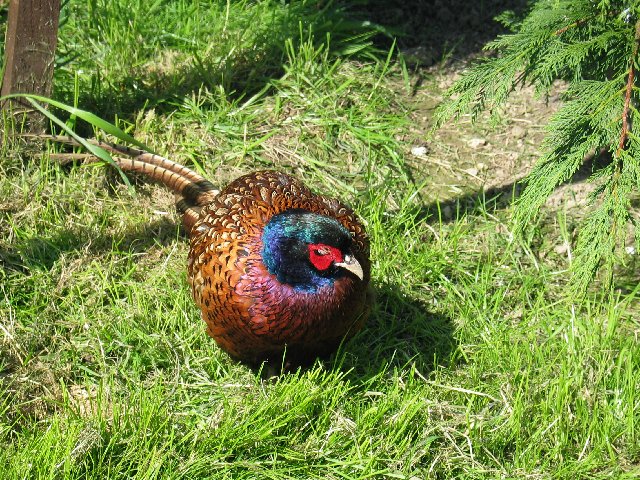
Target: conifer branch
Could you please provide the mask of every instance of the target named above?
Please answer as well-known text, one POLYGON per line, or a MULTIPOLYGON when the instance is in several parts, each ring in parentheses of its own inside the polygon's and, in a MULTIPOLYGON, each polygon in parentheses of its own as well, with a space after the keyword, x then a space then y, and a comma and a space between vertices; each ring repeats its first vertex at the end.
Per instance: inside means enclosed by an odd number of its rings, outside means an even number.
MULTIPOLYGON (((614 157, 615 161, 614 170, 609 189, 612 200, 609 207, 611 211, 611 231, 613 236, 620 235, 622 227, 621 223, 628 221, 631 217, 626 211, 623 216, 616 212, 616 206, 623 202, 624 193, 620 194, 620 189, 625 189, 621 185, 623 173, 623 157, 626 156, 627 145, 630 133, 631 101, 633 90, 635 85, 636 67, 636 62, 640 46, 640 20, 638 20, 635 25, 634 45, 632 54, 629 61, 629 68, 627 78, 622 115, 622 125, 617 148, 614 157)), ((605 284, 609 290, 613 284, 613 270, 608 268, 605 284)), ((614 257, 616 248, 616 241, 609 241, 610 256, 607 260, 611 261, 614 257)), ((596 270, 602 261, 598 260, 596 270)))
POLYGON ((578 27, 586 23, 595 18, 595 16, 592 16, 592 17, 580 19, 560 29, 556 30, 553 34, 555 36, 559 36, 571 29, 574 28, 578 27))
POLYGON ((616 157, 619 157, 625 146, 629 133, 629 129, 630 107, 632 94, 635 83, 635 66, 640 44, 640 20, 637 20, 635 27, 635 43, 632 55, 630 59, 630 63, 626 86, 625 99, 622 116, 622 128, 617 150, 616 153, 616 157))
MULTIPOLYGON (((552 34, 555 36, 559 36, 571 29, 578 27, 593 20, 597 19, 598 15, 597 14, 588 17, 579 19, 568 25, 557 30, 552 34)), ((620 13, 617 11, 611 11, 613 12, 608 12, 607 16, 614 16, 620 13)))
POLYGON ((546 200, 558 185, 570 180, 592 152, 605 151, 611 153, 613 162, 593 172, 590 180, 596 182, 596 188, 587 200, 595 206, 579 218, 580 225, 575 248, 575 261, 571 264, 572 280, 569 292, 580 297, 586 292, 599 269, 606 269, 608 274, 605 282, 611 285, 613 267, 620 258, 617 253, 626 240, 630 221, 635 228, 636 248, 640 250, 640 225, 635 224, 631 212, 633 195, 639 191, 640 182, 640 113, 633 102, 638 99, 640 67, 640 4, 626 0, 608 0, 604 2, 589 0, 534 0, 532 9, 514 33, 500 36, 485 47, 497 54, 478 62, 448 90, 449 98, 436 112, 434 129, 448 120, 470 113, 473 120, 482 111, 494 111, 505 102, 519 84, 534 84, 538 93, 547 93, 554 89, 554 80, 561 79, 569 85, 562 96, 565 102, 550 120, 542 147, 542 157, 527 177, 525 189, 516 202, 514 213, 514 232, 526 242, 537 232, 535 219, 546 200))

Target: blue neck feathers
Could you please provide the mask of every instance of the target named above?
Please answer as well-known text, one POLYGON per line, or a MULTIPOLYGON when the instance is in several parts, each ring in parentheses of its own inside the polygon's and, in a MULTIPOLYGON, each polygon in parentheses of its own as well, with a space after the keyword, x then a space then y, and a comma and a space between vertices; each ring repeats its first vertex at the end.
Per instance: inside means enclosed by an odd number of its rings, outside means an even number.
POLYGON ((319 271, 314 267, 309 259, 308 244, 322 243, 344 249, 348 249, 352 238, 346 228, 333 218, 299 209, 292 209, 273 216, 265 226, 262 237, 263 246, 262 255, 263 261, 269 272, 275 276, 280 283, 287 284, 302 292, 313 293, 322 287, 332 284, 340 273, 337 268, 330 268, 324 271, 319 271))

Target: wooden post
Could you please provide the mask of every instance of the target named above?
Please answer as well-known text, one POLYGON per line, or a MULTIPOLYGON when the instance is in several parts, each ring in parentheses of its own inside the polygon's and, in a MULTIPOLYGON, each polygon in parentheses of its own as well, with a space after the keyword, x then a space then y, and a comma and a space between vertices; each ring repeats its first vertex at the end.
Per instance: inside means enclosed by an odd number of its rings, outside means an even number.
MULTIPOLYGON (((5 49, 4 75, 0 95, 6 95, 12 93, 32 93, 47 96, 51 94, 60 7, 60 0, 10 0, 9 7, 5 49)), ((38 115, 28 121, 30 130, 41 130, 43 126, 42 117, 38 115)), ((4 102, 3 108, 16 110, 17 102, 4 102)))

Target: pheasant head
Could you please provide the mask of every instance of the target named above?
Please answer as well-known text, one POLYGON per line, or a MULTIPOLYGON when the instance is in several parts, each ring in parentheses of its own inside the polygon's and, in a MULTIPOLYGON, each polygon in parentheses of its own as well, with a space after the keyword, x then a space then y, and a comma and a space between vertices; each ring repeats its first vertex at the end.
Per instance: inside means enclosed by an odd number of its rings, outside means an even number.
POLYGON ((353 240, 348 230, 334 218, 300 209, 291 209, 273 216, 266 225, 262 237, 263 246, 262 257, 268 271, 277 278, 279 282, 289 285, 300 291, 313 292, 324 286, 332 284, 338 279, 348 276, 352 276, 360 281, 364 280, 364 272, 352 249, 353 240))

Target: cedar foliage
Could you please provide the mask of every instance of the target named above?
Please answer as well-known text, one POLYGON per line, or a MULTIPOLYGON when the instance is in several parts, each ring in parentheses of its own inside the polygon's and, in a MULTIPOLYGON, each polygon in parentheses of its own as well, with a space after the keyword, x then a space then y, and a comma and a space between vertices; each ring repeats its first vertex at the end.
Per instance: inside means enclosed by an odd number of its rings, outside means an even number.
POLYGON ((589 198, 590 207, 580 226, 572 269, 571 293, 583 295, 598 271, 604 269, 607 285, 611 285, 613 268, 620 258, 630 224, 635 234, 636 249, 640 251, 640 226, 631 212, 631 199, 640 186, 640 147, 638 111, 638 50, 640 39, 640 1, 600 0, 536 0, 525 19, 518 23, 505 14, 500 18, 514 32, 500 36, 484 48, 496 53, 479 61, 448 91, 448 99, 439 108, 436 115, 436 127, 446 121, 469 114, 474 119, 484 110, 495 111, 520 85, 534 85, 540 95, 549 94, 558 78, 568 82, 563 105, 550 121, 542 148, 542 156, 526 180, 526 187, 514 208, 514 229, 522 239, 530 240, 535 220, 547 198, 559 184, 570 179, 589 156, 605 154, 612 160, 592 173, 591 179, 598 186, 589 198))

